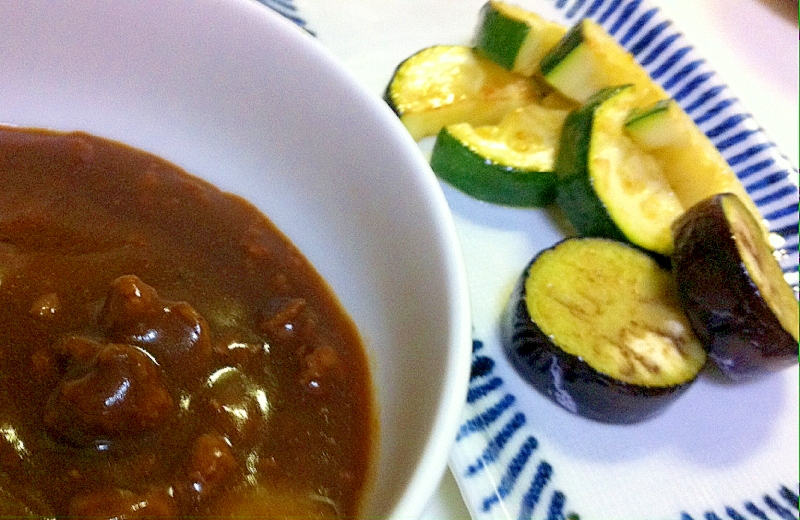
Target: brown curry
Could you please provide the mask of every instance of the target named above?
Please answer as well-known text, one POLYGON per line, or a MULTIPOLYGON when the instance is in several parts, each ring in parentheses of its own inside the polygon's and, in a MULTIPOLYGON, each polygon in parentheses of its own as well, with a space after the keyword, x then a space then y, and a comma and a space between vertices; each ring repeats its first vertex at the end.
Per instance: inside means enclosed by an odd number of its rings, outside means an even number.
POLYGON ((356 515, 367 476, 375 423, 367 359, 356 329, 328 287, 298 250, 254 207, 145 152, 86 134, 0 128, 0 427, 0 516, 121 518, 206 516, 334 518, 356 515))

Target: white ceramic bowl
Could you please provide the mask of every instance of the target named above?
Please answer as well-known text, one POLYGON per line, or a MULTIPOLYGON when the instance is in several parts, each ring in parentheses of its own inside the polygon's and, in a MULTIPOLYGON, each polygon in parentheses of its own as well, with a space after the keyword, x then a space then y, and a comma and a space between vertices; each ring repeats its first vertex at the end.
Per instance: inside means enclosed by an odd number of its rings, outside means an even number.
POLYGON ((3 0, 0 4, 0 123, 68 130, 80 129, 150 151, 254 203, 301 249, 330 284, 358 326, 371 358, 382 429, 374 481, 364 512, 365 517, 407 519, 418 516, 442 476, 465 396, 469 376, 470 338, 466 282, 454 228, 443 195, 420 151, 385 104, 356 83, 311 36, 266 8, 251 0, 94 2, 53 3, 49 0, 3 0))

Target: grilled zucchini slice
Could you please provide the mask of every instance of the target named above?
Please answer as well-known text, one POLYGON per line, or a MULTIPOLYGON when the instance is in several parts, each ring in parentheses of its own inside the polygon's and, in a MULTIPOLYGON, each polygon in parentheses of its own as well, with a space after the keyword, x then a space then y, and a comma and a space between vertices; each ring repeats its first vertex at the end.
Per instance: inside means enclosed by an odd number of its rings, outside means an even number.
POLYGON ((556 45, 567 32, 567 28, 561 25, 543 18, 537 14, 505 2, 491 0, 485 4, 481 11, 479 25, 474 44, 476 51, 507 69, 528 76, 538 72, 541 59, 556 45))
POLYGON ((689 210, 675 225, 675 251, 672 261, 682 304, 697 334, 722 372, 734 379, 743 379, 795 365, 798 361, 798 303, 756 221, 741 200, 733 194, 719 194, 702 201, 689 210))
POLYGON ((583 104, 598 91, 610 87, 628 84, 633 85, 643 104, 648 105, 669 97, 662 87, 652 80, 647 71, 611 36, 601 26, 591 19, 583 19, 569 30, 551 52, 542 58, 540 68, 545 81, 565 95, 583 104))
POLYGON ((440 131, 435 142, 430 162, 433 171, 442 179, 463 192, 477 199, 498 204, 522 207, 541 207, 551 203, 555 195, 556 175, 552 168, 562 126, 568 111, 560 108, 546 108, 535 103, 513 111, 506 115, 498 125, 475 127, 466 122, 448 126, 440 131))
POLYGON ((629 85, 601 90, 582 107, 568 116, 563 126, 555 168, 559 178, 557 188, 556 201, 581 236, 596 236, 628 241, 643 248, 665 255, 671 253, 672 246, 671 223, 683 213, 683 208, 655 158, 640 149, 624 132, 624 122, 638 100, 629 85))
POLYGON ((715 194, 722 193, 732 193, 736 195, 757 221, 764 235, 768 237, 768 228, 757 207, 736 175, 719 151, 673 99, 665 99, 640 109, 635 109, 629 116, 625 124, 626 133, 638 147, 652 156, 661 166, 668 183, 683 207, 687 209, 715 194))
POLYGON ((584 236, 601 236, 628 241, 635 245, 664 256, 671 255, 674 248, 671 225, 696 203, 715 194, 729 192, 735 193, 759 222, 765 237, 769 234, 756 206, 735 174, 715 147, 675 102, 670 100, 641 108, 639 95, 631 85, 601 90, 580 109, 570 114, 565 121, 555 165, 559 179, 556 200, 579 233, 584 236))
POLYGON ((516 370, 537 390, 568 411, 600 422, 617 423, 635 423, 654 416, 686 390, 705 364, 706 355, 679 304, 673 277, 645 253, 623 243, 599 238, 569 238, 538 254, 524 270, 513 292, 502 323, 502 339, 504 350, 516 370))
POLYGON ((419 140, 427 136, 435 136, 444 126, 464 122, 479 125, 497 124, 508 111, 539 101, 542 88, 529 78, 506 70, 492 61, 475 53, 471 46, 437 45, 419 51, 398 65, 384 93, 384 99, 398 116, 414 139, 419 140))
POLYGON ((629 116, 625 124, 625 128, 628 134, 641 149, 649 151, 670 146, 680 146, 686 133, 683 122, 679 120, 677 110, 680 110, 672 99, 662 99, 649 107, 641 109, 634 109, 629 116))

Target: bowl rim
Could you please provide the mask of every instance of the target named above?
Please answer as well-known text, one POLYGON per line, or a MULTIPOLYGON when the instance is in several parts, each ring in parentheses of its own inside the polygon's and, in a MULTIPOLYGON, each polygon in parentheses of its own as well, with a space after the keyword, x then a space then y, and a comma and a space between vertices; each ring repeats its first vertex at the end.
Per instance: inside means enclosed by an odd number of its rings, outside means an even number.
MULTIPOLYGON (((450 450, 454 444, 467 395, 472 361, 472 331, 470 301, 466 269, 454 220, 443 191, 435 174, 421 152, 418 145, 386 103, 371 92, 349 72, 343 62, 315 38, 301 38, 297 41, 306 47, 306 51, 317 56, 366 102, 373 105, 372 109, 383 113, 384 123, 394 139, 398 140, 417 160, 417 169, 426 185, 425 194, 432 198, 431 203, 437 212, 442 248, 449 263, 448 267, 451 308, 450 317, 452 325, 448 343, 451 359, 448 363, 449 371, 443 375, 444 382, 441 388, 446 391, 439 399, 434 421, 417 465, 402 494, 387 518, 394 520, 408 520, 420 517, 436 490, 448 466, 450 450)), ((298 32, 296 24, 255 0, 231 0, 253 6, 291 33, 298 32)), ((376 484, 372 483, 368 488, 368 495, 376 484)))
MULTIPOLYGON (((267 24, 284 39, 291 42, 294 50, 313 57, 316 65, 324 66, 326 71, 335 73, 337 77, 371 111, 376 113, 392 139, 407 152, 408 159, 424 188, 420 194, 426 197, 425 203, 434 217, 440 251, 447 268, 448 307, 446 372, 441 374, 442 384, 436 397, 436 408, 432 415, 433 419, 413 471, 402 488, 398 486, 399 494, 387 516, 396 520, 418 518, 433 495, 447 467, 451 447, 454 443, 466 397, 470 377, 472 335, 467 274, 454 221, 439 183, 419 148, 385 102, 371 92, 353 76, 336 56, 321 43, 288 19, 256 0, 226 0, 222 2, 211 2, 203 7, 212 11, 227 10, 239 16, 251 18, 252 23, 267 24)), ((137 8, 145 11, 150 3, 153 9, 158 9, 158 2, 143 0, 137 8)), ((366 490, 366 498, 380 490, 374 482, 366 490)), ((381 454, 376 448, 372 465, 376 472, 381 454)), ((41 7, 48 2, 32 0, 22 4, 41 7)), ((10 2, 7 6, 11 9, 20 8, 20 3, 10 2)), ((189 5, 189 0, 174 0, 174 4, 189 5)), ((60 128, 56 125, 53 130, 82 129, 78 128, 60 128)), ((118 135, 100 136, 118 140, 118 135)), ((147 149, 134 141, 131 146, 147 149)), ((84 5, 81 9, 95 9, 84 5)), ((0 114, 0 124, 5 122, 0 114)))

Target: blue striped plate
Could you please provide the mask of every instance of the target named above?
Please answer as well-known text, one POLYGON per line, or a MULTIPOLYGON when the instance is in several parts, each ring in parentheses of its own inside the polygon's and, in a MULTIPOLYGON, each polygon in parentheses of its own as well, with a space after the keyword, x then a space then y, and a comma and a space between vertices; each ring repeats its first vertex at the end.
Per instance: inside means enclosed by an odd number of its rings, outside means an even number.
MULTIPOLYGON (((499 315, 511 285, 533 254, 563 237, 561 228, 539 212, 495 207, 477 202, 442 184, 463 242, 475 311, 472 377, 461 428, 449 463, 474 520, 582 519, 757 520, 798 520, 798 367, 752 383, 732 386, 704 376, 662 415, 643 424, 628 426, 600 425, 568 414, 533 391, 513 370, 502 354, 498 331, 499 315)), ((543 15, 569 26, 585 16, 596 20, 613 35, 687 111, 723 154, 752 196, 774 233, 778 259, 789 283, 798 289, 798 173, 710 66, 659 9, 642 0, 529 0, 521 5, 537 3, 543 15)), ((342 17, 309 21, 322 42, 334 47, 350 33, 364 41, 342 41, 339 48, 364 53, 352 62, 362 64, 366 80, 381 66, 387 79, 396 63, 370 61, 390 52, 371 42, 388 42, 381 34, 370 39, 368 26, 347 27, 346 4, 341 4, 342 17)), ((306 27, 306 22, 290 0, 259 0, 306 27)), ((409 1, 408 9, 432 13, 466 9, 452 4, 436 7, 436 1, 409 1)), ((466 42, 425 39, 410 32, 391 36, 398 46, 414 38, 417 46, 466 42)), ((369 15, 379 21, 383 10, 397 9, 380 1, 369 15)), ((305 5, 324 11, 321 1, 305 0, 305 5)))
MULTIPOLYGON (((797 368, 756 383, 739 388, 703 379, 662 416, 641 425, 620 427, 600 425, 572 417, 545 402, 517 377, 503 356, 495 327, 474 341, 472 378, 462 426, 450 464, 476 520, 587 519, 798 519, 797 413, 797 368), (774 424, 789 424, 783 430, 774 424)), ((617 39, 684 108, 722 153, 752 196, 776 236, 780 262, 788 282, 798 291, 798 174, 709 65, 659 9, 639 0, 561 0, 550 3, 552 18, 569 26, 584 17, 595 19, 617 39)), ((448 190, 449 201, 459 197, 448 190)))

